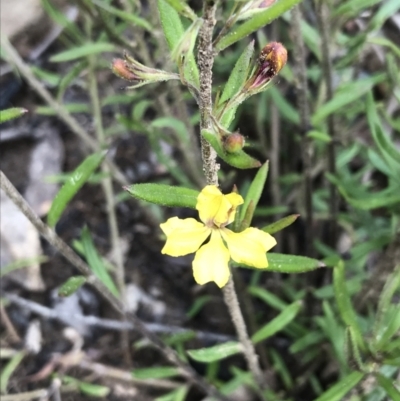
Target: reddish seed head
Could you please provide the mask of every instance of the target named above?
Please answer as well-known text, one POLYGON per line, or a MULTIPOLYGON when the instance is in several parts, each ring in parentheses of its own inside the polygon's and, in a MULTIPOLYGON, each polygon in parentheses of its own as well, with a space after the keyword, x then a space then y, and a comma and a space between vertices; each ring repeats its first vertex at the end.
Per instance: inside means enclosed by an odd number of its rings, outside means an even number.
POLYGON ((114 59, 112 65, 112 71, 119 77, 126 80, 130 81, 134 81, 138 80, 138 78, 135 74, 130 71, 125 60, 119 59, 114 59))

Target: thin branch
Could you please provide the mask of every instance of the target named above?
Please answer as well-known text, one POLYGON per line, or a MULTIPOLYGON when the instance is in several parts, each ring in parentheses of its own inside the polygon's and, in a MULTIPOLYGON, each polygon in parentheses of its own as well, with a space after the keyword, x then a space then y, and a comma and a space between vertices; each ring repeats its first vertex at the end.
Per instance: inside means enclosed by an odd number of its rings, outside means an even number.
MULTIPOLYGON (((46 319, 54 319, 69 325, 71 321, 88 326, 96 327, 104 329, 116 331, 131 330, 136 330, 135 324, 131 322, 100 318, 96 316, 88 315, 83 315, 75 313, 60 313, 60 312, 14 294, 4 292, 3 296, 10 302, 24 309, 32 312, 46 319)), ((156 323, 148 323, 142 322, 148 330, 155 333, 172 334, 189 333, 193 332, 194 336, 201 341, 215 342, 233 341, 235 337, 204 331, 187 329, 187 328, 156 323)))
POLYGON ((221 400, 228 401, 228 398, 223 395, 214 387, 208 383, 188 365, 181 360, 178 355, 172 348, 168 346, 156 335, 147 329, 144 323, 133 313, 127 312, 120 300, 116 298, 92 272, 88 265, 48 226, 37 216, 11 183, 1 170, 0 172, 0 187, 35 227, 42 236, 54 247, 74 266, 87 278, 87 282, 93 286, 109 303, 115 310, 128 320, 134 324, 136 329, 154 345, 169 361, 181 369, 189 381, 196 385, 209 395, 221 400))
POLYGON ((297 90, 297 106, 300 116, 300 126, 302 137, 302 154, 304 178, 304 197, 306 224, 304 231, 305 236, 304 241, 305 250, 304 251, 305 255, 312 256, 311 248, 313 243, 313 219, 312 196, 312 164, 311 160, 312 150, 312 145, 311 140, 306 136, 310 128, 310 111, 308 99, 308 88, 305 47, 303 37, 301 30, 301 22, 302 16, 300 6, 298 5, 292 9, 292 35, 295 45, 293 50, 295 58, 295 69, 297 78, 295 82, 297 90))
MULTIPOLYGON (((329 18, 329 4, 321 0, 317 0, 316 3, 318 24, 321 33, 322 61, 322 70, 327 92, 326 101, 330 101, 333 97, 333 90, 332 73, 333 69, 330 51, 330 38, 331 38, 329 18)), ((330 215, 329 244, 336 249, 337 231, 338 197, 335 185, 329 181, 329 205, 330 215)), ((335 124, 334 114, 330 114, 327 118, 327 123, 328 133, 331 139, 331 141, 328 146, 328 169, 329 173, 334 174, 336 173, 336 153, 335 148, 337 140, 337 136, 335 124)))
MULTIPOLYGON (((224 300, 227 306, 233 323, 240 341, 243 347, 243 352, 249 367, 260 389, 265 390, 266 388, 266 379, 260 367, 257 354, 256 354, 254 346, 248 335, 246 325, 242 314, 232 278, 232 275, 227 283, 223 288, 223 294, 224 300)), ((259 394, 264 401, 266 399, 260 391, 259 394)))

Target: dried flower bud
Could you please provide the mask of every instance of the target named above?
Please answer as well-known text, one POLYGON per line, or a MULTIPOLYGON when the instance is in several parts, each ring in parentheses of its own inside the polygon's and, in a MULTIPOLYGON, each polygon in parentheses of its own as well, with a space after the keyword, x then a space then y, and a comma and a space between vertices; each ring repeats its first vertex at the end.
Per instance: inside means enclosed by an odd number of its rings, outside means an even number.
POLYGON ((262 50, 258 59, 258 67, 255 72, 246 84, 245 88, 250 91, 254 91, 258 92, 264 89, 274 76, 278 74, 279 72, 287 62, 287 50, 280 42, 273 42, 266 45, 262 50))
POLYGON ((236 132, 231 134, 224 137, 223 140, 223 147, 226 152, 231 154, 239 152, 244 146, 245 142, 245 138, 239 133, 236 132))
POLYGON ((111 67, 113 72, 120 78, 136 83, 129 88, 136 88, 143 85, 150 83, 162 81, 166 81, 172 79, 179 79, 179 75, 161 70, 156 69, 148 67, 138 62, 138 61, 126 54, 125 54, 123 59, 115 59, 113 62, 111 67))
POLYGON ((131 81, 136 81, 140 79, 129 69, 129 68, 126 61, 121 59, 114 59, 112 65, 112 71, 119 77, 126 80, 131 81))

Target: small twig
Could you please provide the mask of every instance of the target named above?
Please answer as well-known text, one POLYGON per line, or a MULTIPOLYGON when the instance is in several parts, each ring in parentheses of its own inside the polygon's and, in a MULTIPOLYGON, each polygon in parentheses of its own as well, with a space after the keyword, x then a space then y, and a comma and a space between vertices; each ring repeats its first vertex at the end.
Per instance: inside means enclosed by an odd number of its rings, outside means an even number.
POLYGON ((20 343, 21 339, 16 330, 14 326, 8 316, 7 312, 4 307, 3 303, 0 303, 0 319, 6 328, 8 334, 12 343, 20 343))
POLYGON ((304 254, 308 256, 312 256, 311 248, 313 243, 313 219, 312 196, 312 179, 311 175, 312 165, 311 161, 312 147, 311 140, 306 136, 310 128, 310 112, 308 98, 308 88, 305 47, 303 37, 301 30, 301 22, 302 16, 300 6, 295 6, 292 10, 292 25, 294 46, 295 66, 297 79, 295 81, 297 89, 297 106, 300 116, 300 126, 302 137, 302 154, 304 177, 304 196, 306 224, 304 230, 304 254))
MULTIPOLYGON (((243 347, 243 352, 249 367, 260 389, 265 390, 266 388, 266 380, 259 365, 258 357, 255 351, 255 348, 248 335, 246 326, 240 307, 236 292, 234 286, 232 275, 227 283, 223 288, 223 294, 224 300, 228 308, 231 318, 236 330, 239 340, 243 347)), ((259 394, 264 401, 266 399, 260 390, 259 394)))
MULTIPOLYGON (((110 230, 110 239, 112 252, 116 266, 116 271, 115 273, 117 285, 120 292, 120 298, 124 304, 126 299, 125 278, 125 272, 122 251, 120 245, 120 238, 116 213, 115 197, 112 182, 110 175, 110 169, 108 165, 102 163, 101 169, 105 176, 101 182, 106 201, 106 206, 108 223, 110 230)), ((92 107, 94 123, 97 140, 102 148, 106 148, 106 139, 104 131, 98 87, 95 66, 96 65, 94 56, 88 56, 89 68, 89 90, 92 107)), ((121 334, 121 345, 125 352, 123 353, 126 365, 132 365, 128 333, 124 331, 121 334)))
MULTIPOLYGON (((316 4, 318 24, 321 32, 322 62, 322 70, 327 92, 326 100, 329 101, 333 98, 333 89, 332 74, 333 68, 330 53, 330 38, 331 36, 329 18, 329 4, 321 0, 317 0, 316 4)), ((337 228, 338 200, 336 188, 334 184, 329 181, 329 204, 330 216, 329 243, 334 249, 336 248, 337 232, 337 228)), ((327 115, 327 121, 328 133, 331 139, 331 141, 328 146, 328 172, 334 175, 336 172, 336 164, 335 149, 337 138, 335 123, 334 114, 327 115)))
POLYGON ((137 330, 145 337, 172 363, 181 369, 189 381, 196 385, 209 395, 221 400, 228 401, 228 398, 223 395, 214 387, 208 383, 196 372, 188 365, 181 360, 175 350, 168 346, 156 335, 152 332, 148 330, 144 323, 133 313, 127 312, 124 306, 92 272, 88 265, 48 226, 37 216, 11 183, 1 170, 0 172, 0 187, 35 227, 42 236, 53 246, 74 266, 87 278, 87 282, 93 286, 109 303, 114 309, 124 317, 132 322, 137 330))
MULTIPOLYGON (((95 316, 72 313, 71 314, 59 312, 35 302, 10 293, 6 293, 2 295, 10 302, 34 313, 41 316, 46 319, 54 319, 62 322, 68 325, 72 321, 86 325, 115 331, 130 330, 136 330, 135 324, 131 322, 100 318, 95 316)), ((197 339, 208 342, 221 342, 234 340, 234 338, 230 336, 203 331, 187 329, 182 327, 155 323, 143 323, 149 331, 156 333, 171 334, 186 333, 193 332, 197 339)))
POLYGON ((48 390, 46 389, 39 389, 37 390, 14 394, 2 394, 1 397, 1 401, 30 401, 38 399, 47 399, 50 395, 48 390))

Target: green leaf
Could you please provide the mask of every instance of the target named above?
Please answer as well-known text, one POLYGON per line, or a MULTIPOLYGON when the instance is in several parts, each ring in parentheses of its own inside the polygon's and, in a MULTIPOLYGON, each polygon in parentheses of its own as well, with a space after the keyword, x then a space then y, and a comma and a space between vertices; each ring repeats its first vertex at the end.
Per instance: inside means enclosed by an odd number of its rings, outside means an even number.
POLYGON ((221 105, 228 100, 234 96, 242 87, 246 80, 251 59, 254 52, 254 40, 249 43, 249 44, 245 49, 236 63, 233 69, 225 86, 220 99, 219 100, 219 105, 221 105))
POLYGON ((301 1, 302 0, 287 0, 276 2, 265 10, 256 14, 245 22, 237 27, 233 27, 231 31, 226 35, 222 37, 220 41, 216 45, 216 51, 220 51, 223 50, 229 46, 270 23, 301 1))
POLYGON ((340 261, 337 267, 334 268, 333 278, 335 295, 338 308, 342 319, 345 324, 353 329, 356 339, 358 346, 364 350, 366 348, 363 340, 360 328, 358 324, 355 312, 352 305, 351 300, 346 287, 345 268, 343 261, 340 261))
POLYGON ((63 297, 67 297, 71 295, 77 291, 86 281, 86 277, 82 276, 74 276, 70 278, 59 288, 58 292, 58 296, 63 297))
POLYGON ((272 336, 276 333, 281 330, 291 322, 297 315, 302 307, 302 301, 296 301, 286 307, 280 314, 265 325, 260 329, 252 336, 252 340, 255 344, 268 338, 272 336))
POLYGON ((134 12, 130 12, 124 11, 105 3, 105 2, 97 0, 93 0, 94 4, 103 9, 109 13, 118 17, 134 26, 138 26, 150 32, 154 29, 149 22, 145 19, 137 16, 134 12))
POLYGON ((166 366, 168 367, 158 367, 146 368, 136 369, 131 372, 132 376, 137 379, 160 379, 181 376, 183 372, 179 369, 181 368, 166 366))
POLYGON ((194 350, 188 350, 187 352, 190 357, 195 360, 199 362, 208 363, 215 362, 228 357, 236 354, 242 352, 242 346, 240 343, 233 341, 220 344, 211 347, 194 350))
POLYGON ((240 213, 239 221, 242 221, 251 202, 253 203, 254 210, 257 206, 263 192, 269 169, 269 164, 267 160, 258 170, 252 182, 246 195, 244 200, 244 204, 241 206, 240 213))
POLYGON ((10 378, 14 372, 18 367, 22 361, 25 356, 25 351, 19 351, 13 356, 9 362, 5 365, 2 364, 2 370, 0 376, 0 392, 3 394, 7 392, 7 388, 8 384, 10 378))
POLYGON ((400 393, 393 383, 393 380, 391 380, 379 373, 378 373, 374 376, 376 376, 379 386, 383 388, 388 396, 389 396, 391 401, 400 401, 400 393))
POLYGON ((218 136, 212 132, 207 130, 202 129, 201 134, 210 144, 214 149, 219 157, 227 163, 232 166, 237 168, 242 169, 256 168, 261 166, 261 163, 247 154, 242 150, 236 153, 227 153, 223 148, 220 140, 218 136))
POLYGON ((274 308, 279 310, 283 310, 287 307, 287 303, 283 301, 275 295, 268 291, 260 287, 254 286, 250 286, 252 287, 248 287, 248 291, 251 295, 259 298, 268 305, 274 308))
POLYGON ((103 160, 106 154, 106 151, 102 151, 91 155, 84 160, 73 172, 57 194, 54 199, 47 217, 47 222, 50 227, 54 227, 58 221, 62 213, 69 202, 73 197, 85 183, 93 172, 94 172, 103 160))
POLYGON ((186 398, 189 388, 186 384, 170 392, 169 393, 156 398, 155 401, 184 401, 186 398))
MULTIPOLYGON (((179 43, 181 39, 184 35, 185 31, 178 13, 166 0, 157 0, 157 2, 161 23, 164 33, 167 42, 170 50, 173 51, 179 43)), ((199 87, 199 72, 193 53, 187 56, 184 67, 184 73, 185 77, 190 83, 196 87, 199 87)))
POLYGON ((88 264, 91 269, 96 277, 109 289, 112 294, 118 297, 119 293, 117 288, 108 272, 102 259, 98 253, 95 247, 89 231, 87 227, 84 227, 83 231, 82 229, 81 240, 83 245, 84 255, 86 258, 88 264))
POLYGON ((361 98, 366 94, 371 91, 372 87, 377 84, 384 81, 386 78, 386 74, 380 74, 369 78, 361 79, 355 82, 346 83, 339 88, 338 89, 331 100, 319 107, 314 114, 312 118, 312 124, 317 125, 325 120, 327 116, 335 112, 361 98))
POLYGON ((115 46, 110 43, 102 42, 104 43, 87 43, 81 46, 70 49, 57 54, 57 55, 51 57, 49 61, 56 62, 64 62, 74 60, 91 55, 102 53, 115 51, 115 46))
POLYGON ((88 383, 86 382, 80 382, 78 386, 79 386, 79 390, 84 394, 86 394, 92 397, 104 398, 105 397, 110 393, 110 389, 108 387, 100 385, 88 383))
POLYGON ((191 319, 198 314, 203 307, 205 305, 213 299, 210 295, 202 295, 204 296, 197 297, 192 305, 190 309, 186 314, 187 319, 191 319))
POLYGON ((274 234, 274 233, 278 232, 294 223, 300 215, 298 214, 294 214, 285 217, 273 223, 263 227, 262 230, 270 234, 274 234))
POLYGON ((345 198, 348 203, 357 208, 365 210, 370 210, 383 207, 387 207, 393 205, 400 204, 400 190, 397 188, 388 188, 379 192, 375 193, 369 193, 367 192, 361 196, 356 198, 349 195, 347 189, 338 178, 329 173, 326 173, 326 177, 333 183, 336 185, 341 195, 345 198))
POLYGON ((199 191, 187 188, 171 186, 162 184, 157 184, 145 183, 143 184, 135 184, 123 188, 130 193, 129 194, 138 199, 157 204, 170 207, 186 207, 195 209, 196 207, 199 191))
POLYGON ((19 117, 28 112, 28 110, 23 108, 8 108, 10 109, 1 110, 0 113, 0 124, 4 123, 5 122, 19 117))
POLYGON ((389 318, 387 323, 383 328, 383 333, 380 334, 380 337, 377 342, 376 347, 379 350, 387 345, 391 340, 395 334, 399 332, 400 328, 400 308, 393 306, 389 309, 387 314, 389 318))
POLYGON ((347 375, 333 386, 316 399, 313 401, 340 401, 344 399, 345 395, 357 385, 364 376, 364 373, 356 371, 354 371, 347 375))
POLYGON ((16 260, 4 266, 0 269, 0 278, 13 271, 16 270, 30 266, 34 264, 40 264, 48 261, 50 259, 46 256, 37 256, 39 257, 25 258, 16 260))
MULTIPOLYGON (((326 267, 318 260, 302 256, 290 255, 274 253, 267 253, 267 257, 269 264, 268 268, 262 269, 256 268, 259 270, 272 271, 282 273, 302 273, 314 270, 321 267, 326 267)), ((248 266, 239 264, 244 267, 249 268, 248 266)), ((232 265, 236 265, 233 262, 232 265)))
POLYGON ((197 17, 194 11, 188 6, 184 0, 166 0, 170 6, 174 8, 179 14, 192 20, 195 20, 197 17))

